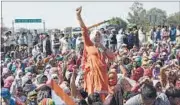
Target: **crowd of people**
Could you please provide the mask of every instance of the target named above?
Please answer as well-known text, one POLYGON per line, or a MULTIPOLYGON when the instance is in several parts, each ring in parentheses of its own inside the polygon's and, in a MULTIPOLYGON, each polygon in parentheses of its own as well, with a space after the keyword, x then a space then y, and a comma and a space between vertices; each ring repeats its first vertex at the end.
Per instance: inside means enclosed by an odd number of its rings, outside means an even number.
POLYGON ((119 30, 113 29, 111 31, 101 28, 98 30, 92 30, 91 32, 85 24, 81 16, 82 7, 76 9, 77 20, 82 30, 81 34, 69 36, 64 34, 54 33, 50 34, 46 33, 40 34, 35 29, 34 33, 29 32, 23 32, 18 35, 13 35, 11 31, 6 32, 1 38, 1 93, 0 97, 1 105, 64 105, 64 103, 57 103, 52 96, 52 82, 54 82, 73 100, 75 104, 80 105, 180 105, 180 26, 161 26, 153 27, 150 31, 150 42, 143 27, 134 26, 119 30))

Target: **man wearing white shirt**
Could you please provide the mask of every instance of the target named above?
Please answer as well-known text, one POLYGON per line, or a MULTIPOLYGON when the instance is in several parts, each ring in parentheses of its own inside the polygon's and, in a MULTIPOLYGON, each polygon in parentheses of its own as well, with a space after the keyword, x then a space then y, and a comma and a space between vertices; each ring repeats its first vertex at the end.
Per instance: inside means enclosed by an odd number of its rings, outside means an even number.
POLYGON ((35 57, 41 53, 39 49, 41 49, 37 46, 39 45, 35 45, 33 49, 32 48, 32 53, 33 57, 35 57))
POLYGON ((139 38, 140 47, 141 45, 142 47, 142 44, 146 42, 146 37, 144 31, 142 27, 141 26, 138 32, 139 38))
POLYGON ((28 49, 28 53, 32 52, 31 51, 30 49, 32 48, 33 44, 33 36, 31 32, 29 31, 28 30, 27 37, 27 41, 28 49))
POLYGON ((15 45, 16 44, 15 39, 15 37, 10 31, 9 38, 10 45, 15 45))
POLYGON ((157 28, 153 27, 152 28, 150 31, 150 36, 151 34, 150 38, 151 40, 150 41, 153 45, 155 43, 156 39, 156 29, 157 28))
POLYGON ((108 35, 107 35, 105 30, 103 29, 105 28, 101 28, 100 31, 103 38, 102 37, 103 41, 103 45, 108 48, 108 41, 110 40, 108 35))
POLYGON ((31 32, 29 30, 27 33, 27 42, 28 46, 32 46, 33 38, 33 36, 31 32))
POLYGON ((60 42, 61 40, 62 53, 61 51, 62 54, 67 52, 68 51, 72 50, 71 49, 71 43, 69 41, 68 37, 66 36, 62 38, 61 38, 60 42))
POLYGON ((80 33, 78 37, 76 39, 76 48, 77 54, 80 50, 81 44, 83 42, 82 38, 82 34, 80 33))
POLYGON ((10 46, 10 49, 13 50, 14 50, 16 44, 15 35, 11 33, 11 30, 9 34, 9 38, 8 42, 10 46))
POLYGON ((10 31, 9 31, 6 33, 5 34, 3 37, 4 41, 3 46, 4 44, 4 53, 7 53, 9 50, 9 37, 10 31))
POLYGON ((161 36, 163 36, 163 32, 165 31, 165 26, 162 26, 161 32, 161 36))
POLYGON ((18 43, 19 45, 24 46, 26 42, 26 38, 25 37, 26 33, 24 32, 19 36, 18 43))
POLYGON ((125 36, 123 32, 123 29, 119 29, 121 30, 118 32, 117 38, 116 36, 117 40, 117 50, 118 48, 119 50, 124 42, 123 40, 125 36))
POLYGON ((53 52, 56 56, 57 53, 58 55, 59 53, 60 42, 58 37, 57 34, 52 35, 54 36, 54 39, 52 41, 52 48, 53 52))

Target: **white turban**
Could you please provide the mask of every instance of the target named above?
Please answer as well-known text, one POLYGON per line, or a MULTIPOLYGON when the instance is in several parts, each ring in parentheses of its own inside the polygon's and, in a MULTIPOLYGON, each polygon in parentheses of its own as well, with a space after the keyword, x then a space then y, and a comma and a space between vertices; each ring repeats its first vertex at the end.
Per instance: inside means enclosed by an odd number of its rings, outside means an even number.
MULTIPOLYGON (((96 33, 98 32, 101 33, 97 30, 93 30, 90 35, 90 39, 94 44, 95 42, 96 33)), ((101 43, 103 43, 103 37, 101 35, 100 42, 101 43)))

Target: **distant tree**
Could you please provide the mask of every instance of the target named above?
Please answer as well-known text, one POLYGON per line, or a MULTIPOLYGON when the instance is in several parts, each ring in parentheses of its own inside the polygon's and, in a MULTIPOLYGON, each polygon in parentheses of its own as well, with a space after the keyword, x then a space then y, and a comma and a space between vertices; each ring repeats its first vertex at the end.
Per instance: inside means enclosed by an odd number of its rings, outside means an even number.
POLYGON ((147 12, 147 17, 151 26, 154 25, 165 25, 165 24, 167 20, 167 16, 166 11, 156 8, 153 8, 148 11, 147 12))
POLYGON ((122 19, 119 17, 112 17, 114 18, 110 19, 108 23, 111 25, 113 25, 117 26, 118 30, 121 28, 124 28, 124 30, 127 26, 127 22, 122 19))
POLYGON ((170 25, 180 25, 180 12, 176 12, 176 13, 170 15, 167 19, 167 23, 170 25))
POLYGON ((69 35, 73 34, 72 33, 72 27, 67 27, 65 28, 64 29, 64 34, 69 35))
POLYGON ((27 29, 25 28, 20 28, 19 31, 20 33, 27 32, 27 29))
POLYGON ((132 6, 130 8, 131 12, 128 13, 128 19, 127 19, 130 24, 136 24, 138 26, 143 26, 147 24, 148 24, 148 20, 146 15, 146 11, 143 7, 143 4, 139 2, 134 2, 132 6))
POLYGON ((0 29, 0 33, 2 30, 2 34, 3 33, 9 30, 9 28, 7 27, 3 27, 1 28, 0 29))

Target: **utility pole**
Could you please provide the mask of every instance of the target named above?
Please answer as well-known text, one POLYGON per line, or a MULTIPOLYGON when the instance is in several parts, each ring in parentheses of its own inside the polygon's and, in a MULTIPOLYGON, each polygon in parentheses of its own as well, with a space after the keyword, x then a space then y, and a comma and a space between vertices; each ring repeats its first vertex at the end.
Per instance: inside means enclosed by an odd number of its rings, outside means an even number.
POLYGON ((1 17, 1 36, 3 33, 3 26, 4 28, 3 23, 3 17, 1 17))
POLYGON ((149 16, 150 26, 152 22, 152 20, 151 15, 149 15, 149 16))
POLYGON ((2 4, 3 2, 1 0, 1 37, 3 34, 3 23, 2 10, 2 4))
MULTIPOLYGON (((2 4, 3 2, 1 0, 1 36, 2 38, 3 32, 3 23, 2 10, 2 4)), ((3 44, 1 40, 1 38, 0 39, 1 44, 0 42, 1 46, 3 44)), ((1 48, 0 46, 0 52, 1 50, 2 46, 1 48)), ((3 49, 4 49, 4 48, 3 47, 3 49)))
MULTIPOLYGON (((180 0, 179 2, 179 15, 180 13, 180 0)), ((180 15, 179 17, 179 23, 180 21, 180 15)))

